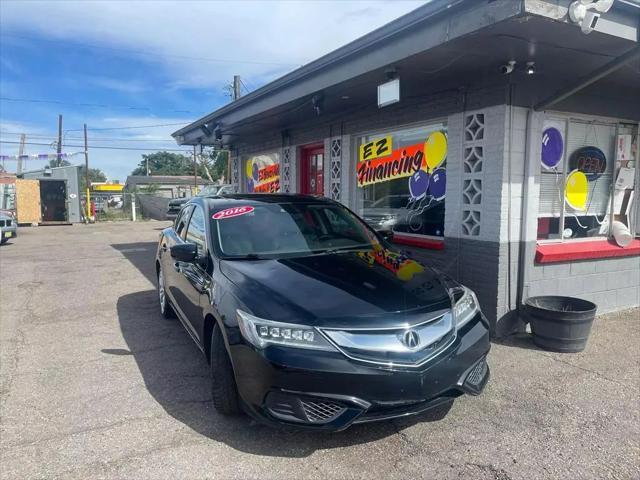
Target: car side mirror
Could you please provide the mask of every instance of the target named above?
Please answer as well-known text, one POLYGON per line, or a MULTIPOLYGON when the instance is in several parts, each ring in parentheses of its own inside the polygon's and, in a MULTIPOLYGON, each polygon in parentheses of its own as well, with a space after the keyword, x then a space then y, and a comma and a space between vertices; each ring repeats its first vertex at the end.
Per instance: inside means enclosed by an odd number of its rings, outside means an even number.
POLYGON ((171 257, 178 261, 189 263, 191 263, 195 261, 197 257, 198 249, 197 245, 193 243, 185 243, 181 244, 175 245, 170 248, 171 257))
POLYGON ((377 230, 378 235, 380 235, 384 241, 389 242, 389 243, 393 241, 394 234, 392 230, 377 230))

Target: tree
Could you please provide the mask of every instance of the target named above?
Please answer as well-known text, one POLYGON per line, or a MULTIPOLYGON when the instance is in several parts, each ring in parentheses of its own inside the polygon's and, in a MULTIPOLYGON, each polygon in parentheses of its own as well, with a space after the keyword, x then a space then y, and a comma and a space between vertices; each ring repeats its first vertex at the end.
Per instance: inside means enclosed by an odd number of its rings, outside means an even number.
MULTIPOLYGON (((185 155, 164 151, 147 154, 142 154, 142 160, 132 172, 132 175, 140 175, 145 176, 149 173, 151 175, 193 175, 193 158, 185 155)), ((197 171, 200 176, 204 174, 204 169, 200 166, 197 171)))
MULTIPOLYGON (((106 182, 107 178, 104 172, 97 168, 89 168, 89 183, 98 182, 106 182)), ((85 167, 81 166, 79 174, 80 176, 80 187, 82 192, 86 191, 87 186, 86 185, 85 167)))
POLYGON ((72 164, 68 161, 63 159, 59 160, 57 159, 53 159, 49 161, 48 166, 50 168, 52 168, 69 166, 72 164))

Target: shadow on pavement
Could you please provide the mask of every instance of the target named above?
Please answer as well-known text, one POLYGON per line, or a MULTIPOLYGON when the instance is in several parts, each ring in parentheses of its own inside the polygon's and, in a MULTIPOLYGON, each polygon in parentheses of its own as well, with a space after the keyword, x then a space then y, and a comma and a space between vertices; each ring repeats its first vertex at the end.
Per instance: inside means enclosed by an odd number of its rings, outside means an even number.
POLYGON ((534 344, 532 334, 525 332, 519 332, 503 338, 497 339, 492 339, 492 343, 495 343, 503 346, 534 350, 543 351, 543 349, 539 348, 534 344))
MULTIPOLYGON (((442 420, 451 407, 449 403, 422 415, 390 422, 356 425, 343 432, 333 434, 266 427, 245 416, 227 417, 217 414, 211 401, 209 367, 203 355, 178 320, 166 320, 160 315, 156 290, 147 290, 127 294, 119 298, 117 305, 120 328, 129 350, 104 348, 102 353, 116 355, 133 355, 149 392, 168 414, 197 432, 214 440, 222 442, 237 450, 258 455, 289 457, 305 457, 320 449, 328 449, 370 442, 392 435, 419 422, 442 420)), ((113 245, 148 278, 155 282, 154 264, 155 245, 150 249, 147 243, 113 245)))

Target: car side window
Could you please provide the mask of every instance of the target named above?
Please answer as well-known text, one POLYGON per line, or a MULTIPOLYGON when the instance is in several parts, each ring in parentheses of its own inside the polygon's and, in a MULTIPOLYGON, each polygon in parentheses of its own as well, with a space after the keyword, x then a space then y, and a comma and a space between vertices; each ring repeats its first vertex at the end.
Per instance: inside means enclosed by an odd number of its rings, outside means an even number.
POLYGON ((184 238, 183 232, 184 232, 192 207, 188 206, 182 210, 179 216, 176 220, 174 230, 175 228, 176 233, 179 237, 184 238))
POLYGON ((189 223, 186 233, 186 242, 193 243, 198 245, 198 254, 201 255, 206 251, 206 232, 204 214, 202 208, 197 206, 194 210, 189 223))

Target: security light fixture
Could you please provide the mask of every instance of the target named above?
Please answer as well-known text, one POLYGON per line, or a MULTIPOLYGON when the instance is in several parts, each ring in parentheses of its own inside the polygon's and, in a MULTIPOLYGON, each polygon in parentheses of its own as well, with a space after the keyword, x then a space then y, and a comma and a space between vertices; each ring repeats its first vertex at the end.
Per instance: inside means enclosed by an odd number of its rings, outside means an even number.
POLYGON ((516 64, 516 60, 510 60, 505 64, 500 67, 500 72, 504 75, 508 75, 512 73, 514 69, 516 64))
POLYGON ((595 29, 599 21, 601 14, 609 11, 614 3, 614 0, 598 0, 594 1, 590 0, 575 0, 569 7, 569 16, 572 21, 580 26, 583 33, 587 34, 595 29))
POLYGON ((213 131, 214 136, 216 141, 221 141, 222 139, 222 127, 220 123, 216 123, 215 127, 213 131))
POLYGON ((205 136, 206 137, 212 136, 211 135, 212 133, 207 124, 204 124, 200 126, 200 129, 205 136))
POLYGON ((536 73, 536 71, 535 62, 531 61, 526 63, 526 72, 528 75, 532 75, 536 73))

